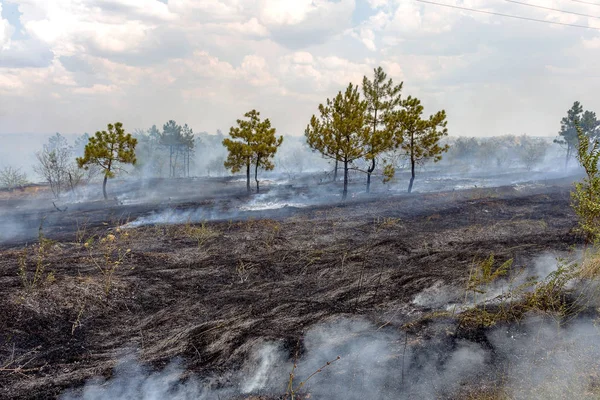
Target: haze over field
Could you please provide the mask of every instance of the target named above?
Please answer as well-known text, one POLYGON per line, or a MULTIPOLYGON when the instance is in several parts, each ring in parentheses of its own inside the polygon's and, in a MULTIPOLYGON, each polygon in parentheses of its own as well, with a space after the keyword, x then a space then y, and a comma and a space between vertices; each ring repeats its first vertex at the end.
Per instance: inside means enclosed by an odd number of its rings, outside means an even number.
POLYGON ((209 0, 0 0, 0 399, 122 400, 191 399, 255 400, 358 399, 531 400, 600 399, 600 136, 599 101, 600 0, 209 0))
POLYGON ((357 83, 380 64, 396 82, 405 81, 405 91, 422 99, 428 112, 446 108, 451 135, 484 136, 525 133, 535 136, 555 136, 557 118, 577 99, 591 109, 600 109, 597 93, 600 40, 599 30, 554 25, 549 22, 598 27, 599 6, 566 0, 544 1, 535 4, 593 16, 585 17, 495 0, 447 0, 446 4, 543 20, 549 23, 518 20, 404 0, 242 0, 56 0, 0 0, 0 133, 44 132, 80 133, 101 130, 109 120, 120 120, 130 129, 144 128, 168 119, 184 120, 198 131, 214 132, 219 128, 226 130, 245 111, 254 107, 269 116, 282 134, 301 135, 317 103, 344 87, 350 81, 357 83))

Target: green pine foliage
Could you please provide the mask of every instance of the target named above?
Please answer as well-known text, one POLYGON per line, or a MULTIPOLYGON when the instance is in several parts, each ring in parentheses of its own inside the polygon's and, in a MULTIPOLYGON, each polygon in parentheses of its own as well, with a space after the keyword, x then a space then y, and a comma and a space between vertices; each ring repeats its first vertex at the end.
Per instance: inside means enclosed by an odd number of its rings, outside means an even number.
POLYGON ((103 185, 103 194, 105 199, 108 199, 106 188, 107 180, 114 177, 116 172, 122 169, 121 164, 136 164, 136 159, 135 148, 137 143, 137 139, 133 138, 131 134, 125 132, 122 123, 118 122, 114 124, 108 124, 108 131, 97 131, 94 136, 90 137, 84 151, 84 156, 76 159, 79 168, 88 169, 93 165, 99 166, 104 176, 103 185))
POLYGON ((347 198, 348 178, 348 172, 351 162, 369 155, 369 128, 366 123, 368 103, 360 98, 358 87, 350 83, 344 93, 340 91, 333 100, 327 99, 326 103, 319 105, 320 117, 313 115, 305 131, 307 142, 310 148, 319 152, 325 157, 342 163, 344 167, 344 180, 343 199, 347 198))
POLYGON ((581 232, 585 235, 587 240, 597 245, 600 239, 600 174, 598 168, 598 163, 600 159, 600 143, 596 140, 590 139, 579 125, 575 125, 578 138, 578 149, 577 158, 586 172, 586 176, 582 181, 575 184, 575 191, 571 193, 572 200, 574 209, 579 218, 579 225, 581 232))
MULTIPOLYGON (((365 122, 370 129, 370 133, 367 142, 367 151, 365 158, 369 164, 367 171, 367 185, 366 189, 367 193, 370 191, 371 179, 371 175, 375 170, 378 158, 383 154, 393 148, 393 132, 390 125, 385 123, 390 119, 390 115, 401 105, 401 94, 403 83, 395 86, 392 79, 387 80, 387 75, 380 66, 374 72, 373 80, 369 80, 366 76, 363 78, 362 89, 363 95, 367 103, 366 118, 365 122)), ((390 165, 384 166, 384 175, 389 175, 389 171, 390 165)))
POLYGON ((225 168, 229 169, 232 173, 236 173, 245 168, 247 180, 247 189, 249 193, 251 192, 250 179, 252 165, 254 165, 254 176, 256 183, 257 192, 260 191, 258 176, 258 169, 271 170, 275 169, 272 161, 279 147, 283 141, 283 136, 276 137, 276 129, 272 127, 269 119, 261 120, 259 111, 251 110, 244 115, 245 119, 237 119, 237 126, 230 128, 230 138, 223 139, 223 145, 228 149, 228 156, 224 164, 225 168))
POLYGON ((561 121, 561 128, 559 132, 559 137, 553 141, 556 143, 565 146, 567 151, 566 156, 565 167, 567 167, 570 159, 578 149, 579 135, 578 130, 581 130, 584 136, 590 139, 596 139, 600 138, 600 121, 596 118, 596 114, 591 111, 584 111, 583 107, 579 101, 576 101, 571 108, 567 111, 567 115, 561 121))
POLYGON ((394 112, 389 118, 389 124, 395 133, 394 138, 396 146, 400 148, 410 161, 411 169, 411 177, 407 193, 411 193, 415 177, 415 166, 427 160, 440 161, 444 152, 449 149, 449 145, 441 145, 440 141, 444 137, 448 135, 446 113, 442 110, 432 115, 428 119, 423 119, 422 116, 424 109, 419 99, 410 96, 402 102, 402 108, 394 112))

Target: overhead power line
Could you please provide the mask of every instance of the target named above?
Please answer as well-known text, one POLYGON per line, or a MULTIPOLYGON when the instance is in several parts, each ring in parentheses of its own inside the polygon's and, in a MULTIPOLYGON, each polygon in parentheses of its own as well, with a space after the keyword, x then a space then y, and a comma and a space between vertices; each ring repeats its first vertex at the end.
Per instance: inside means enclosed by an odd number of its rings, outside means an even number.
POLYGON ((542 6, 526 3, 514 0, 504 0, 508 2, 526 6, 533 7, 541 9, 549 10, 564 13, 580 16, 593 18, 600 19, 600 16, 597 16, 586 14, 563 10, 542 6))
POLYGON ((418 2, 441 6, 451 8, 480 13, 499 16, 510 18, 525 20, 556 25, 567 26, 587 29, 596 30, 600 31, 600 27, 595 27, 583 25, 571 24, 552 21, 549 21, 538 19, 513 15, 494 12, 464 7, 446 4, 436 2, 427 0, 414 0, 418 2))
POLYGON ((592 5, 596 6, 600 6, 600 3, 588 2, 589 1, 579 0, 571 0, 571 1, 584 4, 592 5))

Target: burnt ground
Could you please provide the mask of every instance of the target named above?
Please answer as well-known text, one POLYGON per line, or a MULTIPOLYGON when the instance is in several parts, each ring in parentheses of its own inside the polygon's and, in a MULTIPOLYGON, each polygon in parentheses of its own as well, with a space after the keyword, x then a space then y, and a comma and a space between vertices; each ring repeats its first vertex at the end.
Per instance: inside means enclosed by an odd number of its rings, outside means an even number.
MULTIPOLYGON (((47 246, 40 263, 45 269, 37 283, 26 289, 18 268, 24 264, 31 282, 38 258, 34 247, 29 246, 27 263, 23 263, 23 243, 15 242, 0 250, 0 367, 0 399, 44 399, 56 397, 66 389, 82 385, 92 376, 108 376, 126 351, 136 350, 141 361, 160 368, 176 357, 182 357, 188 370, 202 375, 221 375, 240 367, 254 345, 266 340, 284 340, 291 349, 311 325, 337 316, 357 316, 396 329, 427 311, 410 304, 414 296, 437 282, 462 287, 474 260, 494 253, 499 261, 513 258, 517 267, 526 265, 541 252, 566 250, 579 242, 573 231, 577 221, 569 205, 570 182, 557 182, 518 189, 512 186, 372 199, 298 209, 288 208, 198 225, 158 225, 118 231, 104 210, 77 232, 75 223, 49 224, 47 235, 57 241, 47 246), (107 265, 117 259, 121 260, 105 294, 107 265)), ((179 208, 198 206, 184 203, 179 208)), ((136 216, 148 214, 144 208, 136 216)))

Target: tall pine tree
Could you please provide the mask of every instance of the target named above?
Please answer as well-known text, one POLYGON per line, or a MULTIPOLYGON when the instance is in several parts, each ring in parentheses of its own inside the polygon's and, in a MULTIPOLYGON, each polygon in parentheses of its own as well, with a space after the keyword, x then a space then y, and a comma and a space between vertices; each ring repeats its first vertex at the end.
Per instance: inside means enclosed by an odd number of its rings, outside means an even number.
POLYGON ((348 173, 350 164, 355 160, 365 157, 369 150, 369 129, 366 125, 366 119, 367 101, 361 100, 358 87, 350 83, 344 93, 340 91, 333 100, 327 99, 325 105, 319 104, 320 117, 313 115, 305 131, 307 142, 310 148, 319 152, 325 157, 342 163, 344 170, 344 185, 342 198, 346 200, 348 189, 348 173))
POLYGON ((374 72, 374 76, 372 81, 365 76, 362 85, 362 91, 367 104, 367 108, 366 123, 370 130, 365 157, 369 164, 367 168, 367 182, 366 191, 370 193, 371 179, 371 175, 375 170, 377 162, 377 158, 383 153, 393 148, 393 132, 390 128, 390 125, 385 123, 390 119, 391 112, 401 106, 401 94, 403 83, 395 86, 392 79, 387 80, 387 75, 380 66, 374 72))
POLYGON ((415 178, 415 166, 427 160, 432 160, 436 162, 442 159, 442 154, 448 150, 449 146, 440 144, 440 140, 448 134, 447 127, 446 114, 444 110, 440 111, 426 119, 422 119, 423 107, 419 99, 409 96, 403 103, 402 109, 395 111, 389 121, 391 129, 395 132, 395 141, 397 145, 408 158, 411 166, 411 177, 407 193, 411 193, 415 178))

